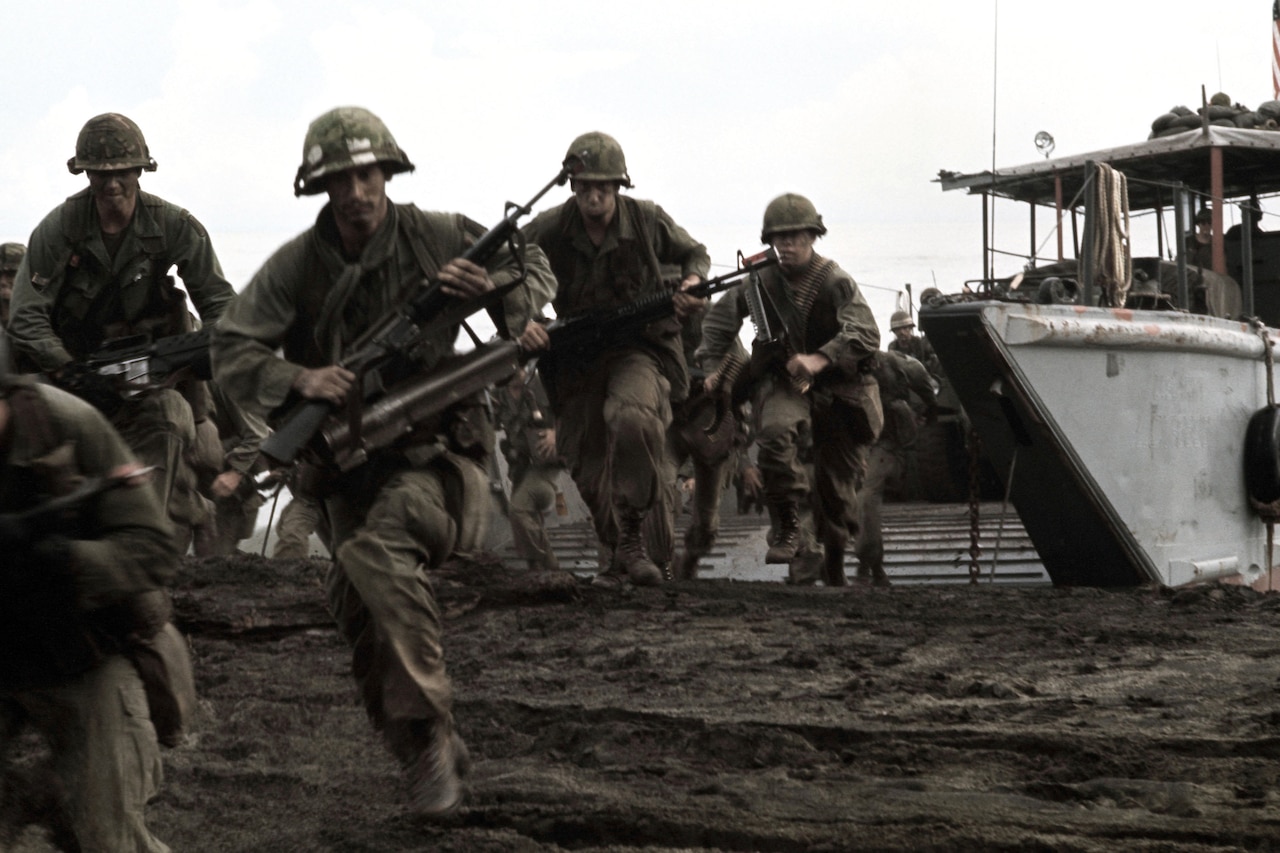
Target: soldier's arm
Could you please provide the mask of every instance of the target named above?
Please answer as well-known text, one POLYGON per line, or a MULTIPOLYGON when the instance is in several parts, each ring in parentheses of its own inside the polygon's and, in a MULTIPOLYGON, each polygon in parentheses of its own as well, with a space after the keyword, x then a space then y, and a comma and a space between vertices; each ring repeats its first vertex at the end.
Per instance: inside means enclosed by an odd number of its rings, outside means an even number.
POLYGON ((212 323, 219 318, 235 294, 234 288, 225 278, 208 232, 196 218, 186 211, 181 211, 172 226, 174 232, 170 237, 172 257, 178 273, 203 323, 212 323))
POLYGON ((40 371, 52 374, 74 359, 52 327, 51 307, 64 277, 64 271, 60 269, 58 253, 52 241, 58 232, 51 230, 58 228, 57 222, 47 217, 30 236, 28 248, 16 274, 11 300, 8 332, 15 349, 33 360, 40 371))
POLYGON ((682 227, 677 224, 660 206, 656 206, 658 232, 655 236, 658 245, 655 247, 660 263, 680 264, 682 280, 695 276, 704 280, 708 277, 710 266, 710 258, 705 245, 697 241, 682 227))
POLYGON ((840 356, 846 353, 859 360, 878 351, 880 343, 879 329, 871 309, 852 278, 841 272, 835 281, 841 298, 837 314, 839 329, 835 336, 818 350, 833 363, 837 363, 840 356))
POLYGON ((746 314, 745 301, 741 298, 738 288, 727 292, 711 304, 702 322, 702 340, 695 354, 695 358, 708 374, 715 372, 733 349, 746 314))

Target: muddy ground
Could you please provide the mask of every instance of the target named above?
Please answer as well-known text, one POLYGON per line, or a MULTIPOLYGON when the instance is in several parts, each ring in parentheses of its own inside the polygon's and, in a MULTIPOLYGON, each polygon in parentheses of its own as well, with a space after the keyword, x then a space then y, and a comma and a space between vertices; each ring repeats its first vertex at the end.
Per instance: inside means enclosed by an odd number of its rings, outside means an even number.
MULTIPOLYGON (((231 560, 188 561, 176 592, 178 620, 192 641, 203 720, 191 744, 165 752, 166 780, 147 815, 154 832, 178 851, 630 851, 634 850, 1139 851, 1280 850, 1280 596, 1221 586, 1180 591, 931 586, 835 590, 702 580, 658 589, 603 591, 571 575, 528 575, 490 564, 451 568, 434 579, 447 613, 446 653, 457 693, 457 720, 476 760, 466 809, 447 827, 421 825, 406 814, 398 773, 357 705, 346 647, 330 625, 320 583, 326 561, 275 562, 244 554, 231 560)), ((32 828, 20 851, 47 850, 32 828)))

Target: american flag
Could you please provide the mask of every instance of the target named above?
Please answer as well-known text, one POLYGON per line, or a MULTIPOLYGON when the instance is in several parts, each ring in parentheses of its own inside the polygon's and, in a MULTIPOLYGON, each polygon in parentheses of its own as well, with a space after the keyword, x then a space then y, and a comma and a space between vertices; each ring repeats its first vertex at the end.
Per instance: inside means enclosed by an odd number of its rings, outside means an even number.
POLYGON ((1280 0, 1274 0, 1273 5, 1272 39, 1273 45, 1272 67, 1273 85, 1273 97, 1280 100, 1280 0))

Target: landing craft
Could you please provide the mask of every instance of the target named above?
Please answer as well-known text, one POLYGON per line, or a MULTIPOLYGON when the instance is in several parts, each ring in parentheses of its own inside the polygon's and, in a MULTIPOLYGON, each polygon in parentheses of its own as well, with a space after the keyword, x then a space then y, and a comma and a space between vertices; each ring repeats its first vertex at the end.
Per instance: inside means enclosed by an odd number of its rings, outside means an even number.
POLYGON ((959 293, 942 296, 921 307, 919 319, 1054 583, 1085 586, 1181 585, 1223 579, 1269 589, 1277 584, 1268 518, 1280 492, 1273 355, 1280 318, 1280 232, 1257 228, 1262 201, 1280 194, 1280 131, 1210 125, 1207 114, 1201 126, 1159 135, 1143 143, 975 174, 939 173, 943 191, 962 190, 983 197, 983 273, 959 293), (1029 206, 1029 240, 1016 252, 992 245, 994 213, 1011 202, 1029 206), (1212 213, 1213 238, 1196 265, 1183 244, 1198 208, 1212 213), (1130 225, 1154 227, 1156 256, 1130 258, 1130 225), (996 258, 1027 257, 1023 270, 1004 278, 994 275, 996 258), (1227 204, 1238 206, 1240 225, 1223 230, 1227 204), (1057 243, 1047 262, 1036 253, 1057 243))

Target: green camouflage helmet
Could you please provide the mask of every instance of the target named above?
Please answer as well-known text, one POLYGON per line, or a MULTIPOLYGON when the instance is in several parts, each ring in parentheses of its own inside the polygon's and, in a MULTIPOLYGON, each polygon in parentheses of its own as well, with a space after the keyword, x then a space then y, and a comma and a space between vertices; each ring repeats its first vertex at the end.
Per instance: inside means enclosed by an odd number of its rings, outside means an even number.
POLYGON ((827 229, 813 204, 806 197, 792 193, 787 193, 772 200, 765 210, 761 235, 761 243, 769 243, 773 235, 779 233, 804 230, 811 231, 817 236, 825 235, 827 229))
POLYGON ((138 125, 126 116, 116 113, 105 113, 90 119, 82 128, 77 139, 74 157, 67 161, 68 170, 73 174, 80 174, 86 170, 105 171, 139 168, 149 171, 156 171, 157 164, 151 157, 143 135, 138 125))
POLYGON ((16 272, 27 250, 23 244, 14 242, 0 243, 0 272, 16 272))
POLYGON ((349 168, 380 163, 388 175, 415 170, 414 166, 381 119, 366 109, 357 107, 339 107, 326 112, 311 123, 305 138, 302 164, 298 168, 294 183, 295 196, 319 194, 324 191, 323 177, 349 168))
POLYGON ((615 138, 603 133, 594 131, 580 135, 570 145, 562 165, 568 165, 575 158, 583 164, 581 171, 572 176, 576 179, 598 181, 615 181, 630 189, 633 185, 628 175, 623 150, 615 138))
POLYGON ((906 311, 899 310, 892 313, 890 325, 891 330, 896 330, 900 328, 913 328, 915 324, 911 317, 906 311))

